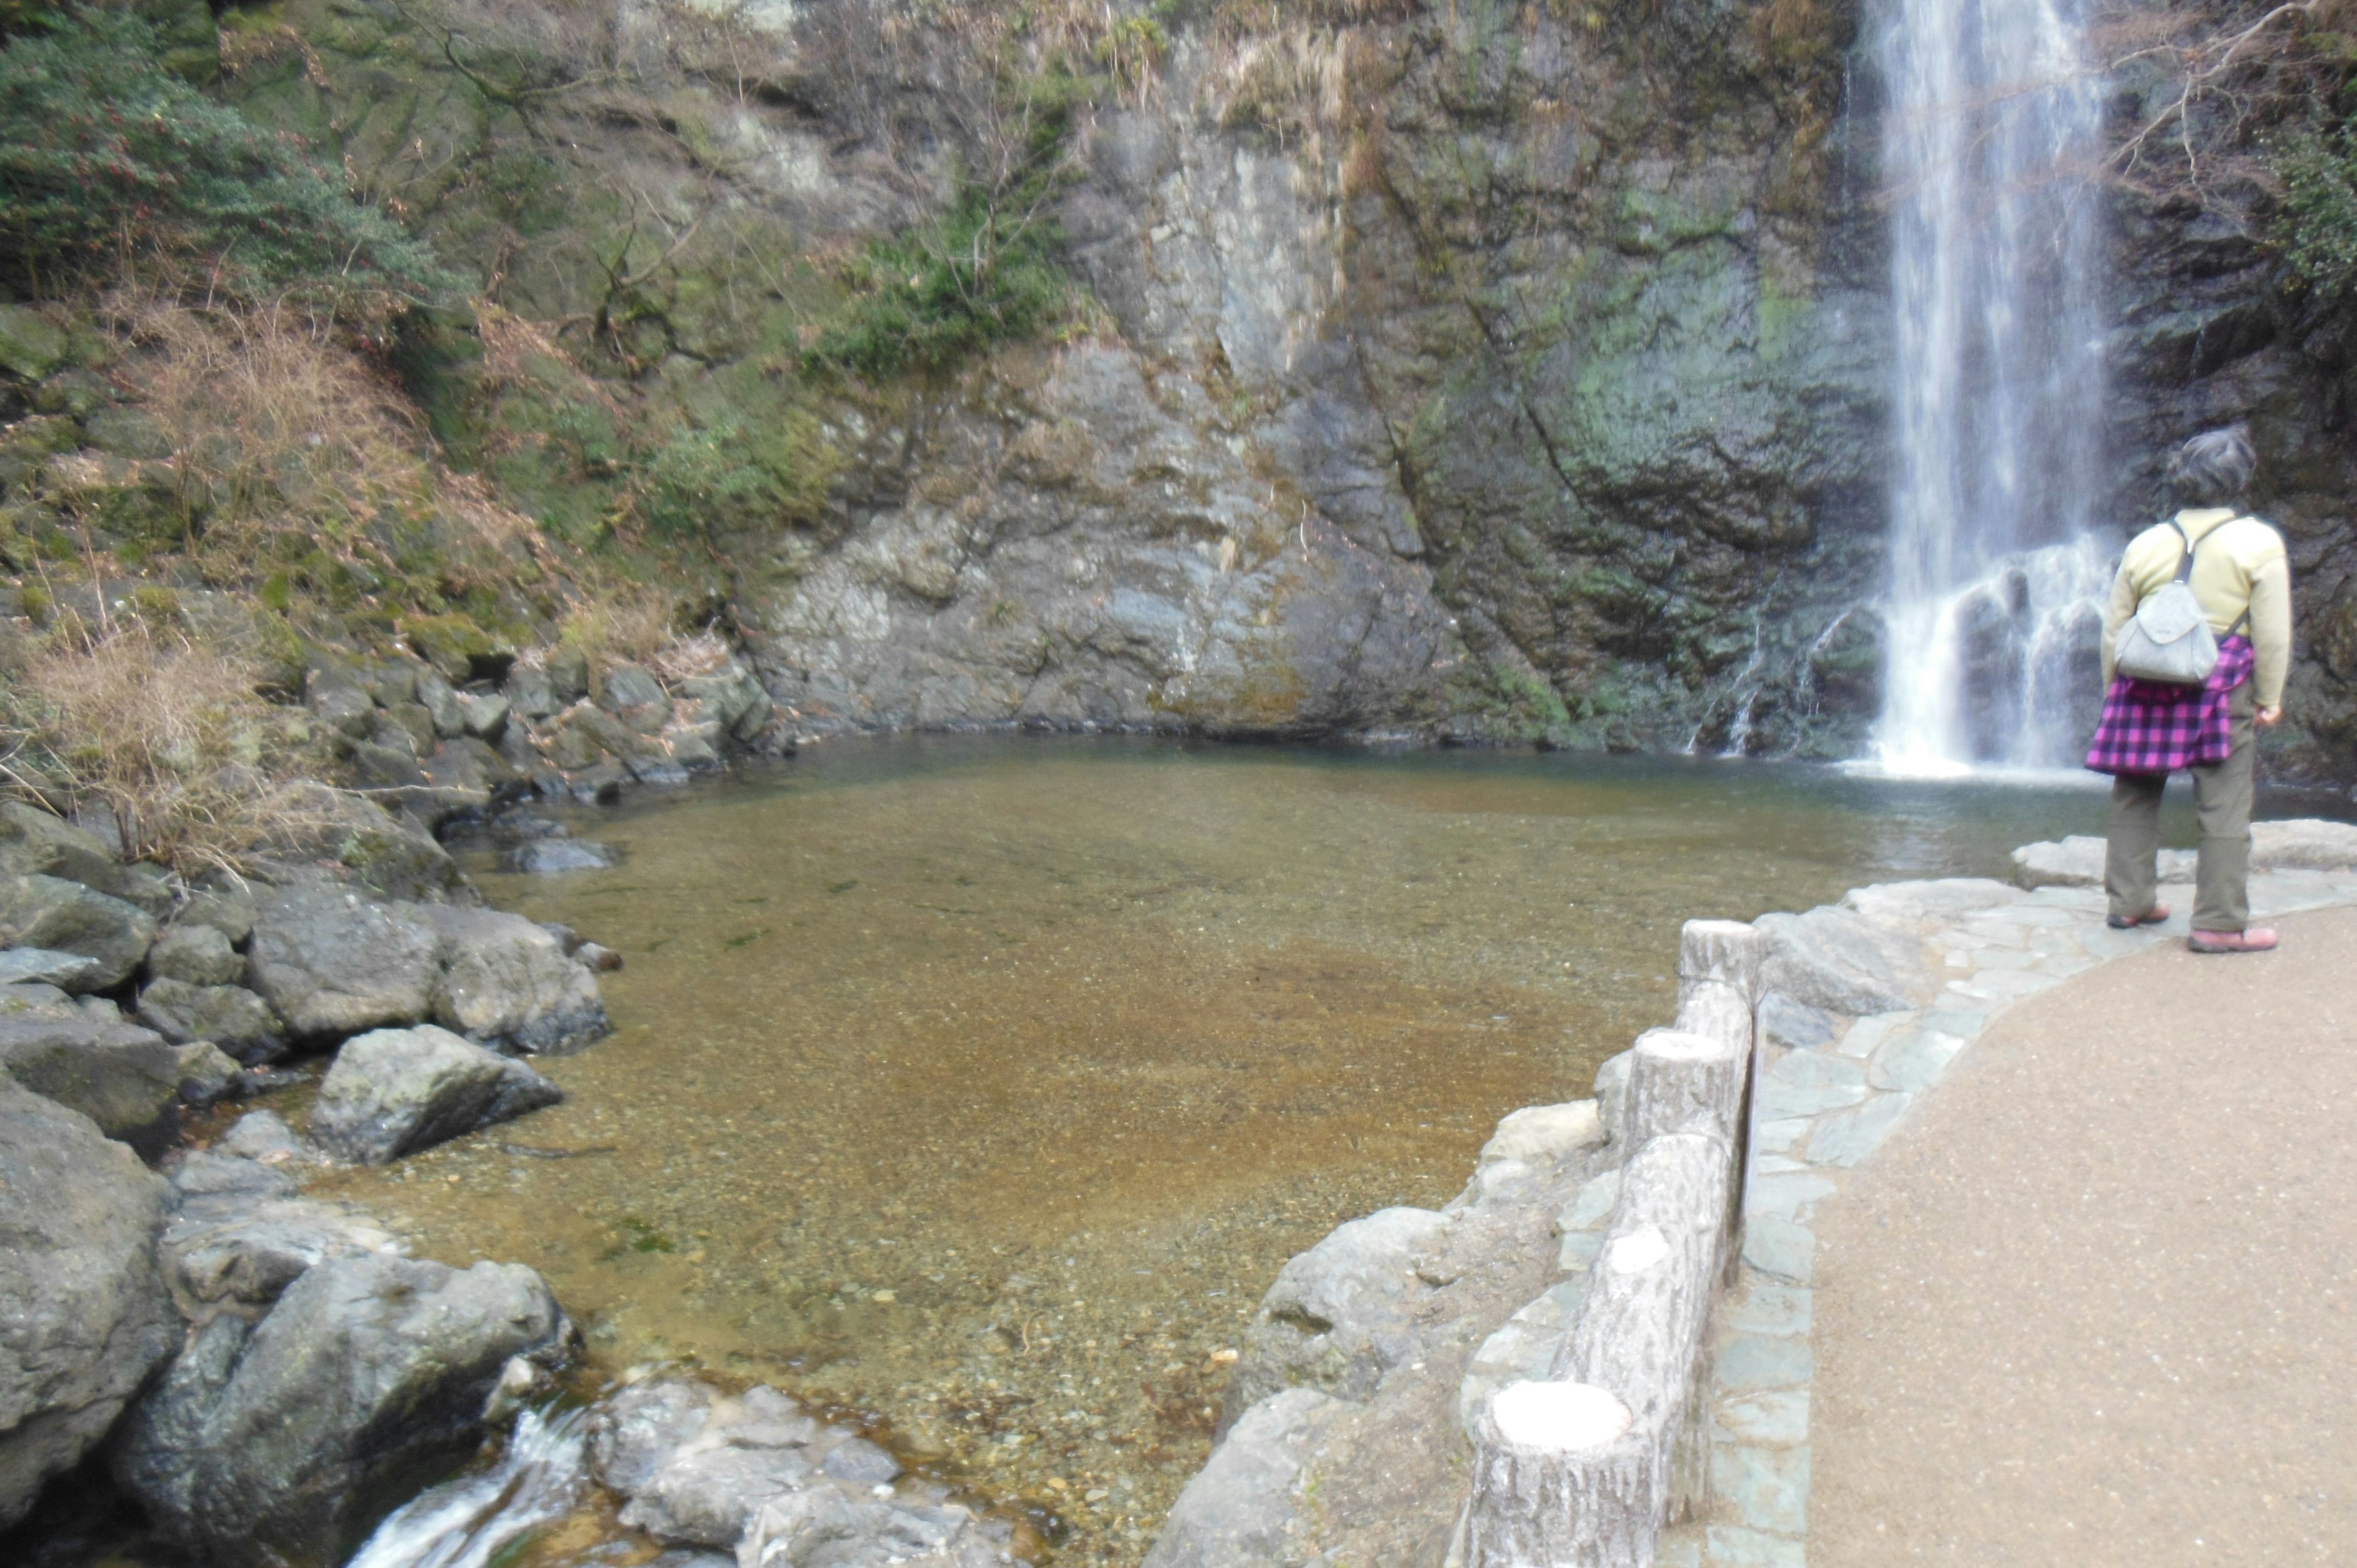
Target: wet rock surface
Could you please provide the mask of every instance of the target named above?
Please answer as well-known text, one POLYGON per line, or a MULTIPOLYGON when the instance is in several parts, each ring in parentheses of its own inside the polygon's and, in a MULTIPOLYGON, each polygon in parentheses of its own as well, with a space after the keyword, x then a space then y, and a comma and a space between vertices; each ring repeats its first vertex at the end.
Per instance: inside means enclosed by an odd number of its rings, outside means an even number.
POLYGON ((378 1030, 345 1041, 323 1081, 310 1115, 311 1139, 338 1157, 361 1164, 382 1164, 483 1126, 505 1121, 562 1101, 562 1090, 520 1061, 500 1056, 435 1026, 378 1030))
POLYGON ((166 1184, 84 1116, 0 1079, 0 1530, 16 1522, 31 1507, 44 1480, 72 1466, 102 1438, 151 1369, 169 1354, 178 1336, 154 1254, 169 1200, 166 1184))
POLYGON ((512 1357, 562 1355, 568 1328, 539 1276, 522 1267, 481 1262, 463 1272, 435 1263, 367 1254, 326 1258, 286 1284, 257 1325, 225 1312, 198 1326, 159 1385, 141 1402, 116 1455, 119 1478, 170 1537, 223 1564, 257 1564, 275 1554, 300 1559, 350 1548, 354 1527, 392 1500, 384 1489, 460 1455, 479 1439, 484 1403, 512 1357))

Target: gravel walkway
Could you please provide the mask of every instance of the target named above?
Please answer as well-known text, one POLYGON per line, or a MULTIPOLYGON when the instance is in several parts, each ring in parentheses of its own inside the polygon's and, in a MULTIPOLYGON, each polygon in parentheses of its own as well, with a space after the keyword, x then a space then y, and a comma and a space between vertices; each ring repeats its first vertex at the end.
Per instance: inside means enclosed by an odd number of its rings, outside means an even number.
POLYGON ((2282 918, 2286 949, 2267 957, 2197 960, 2173 942, 2113 963, 2004 1011, 1853 1180, 1817 1210, 1807 1560, 1812 1568, 1947 1563, 1973 1567, 2347 1563, 2357 1558, 2357 910, 2335 908, 2282 918))

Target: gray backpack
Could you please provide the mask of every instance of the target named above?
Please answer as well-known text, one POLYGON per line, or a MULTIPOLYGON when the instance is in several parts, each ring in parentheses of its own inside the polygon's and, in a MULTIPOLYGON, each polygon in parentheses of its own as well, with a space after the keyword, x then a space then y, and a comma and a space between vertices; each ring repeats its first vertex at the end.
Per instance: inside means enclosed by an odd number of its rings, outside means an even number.
MULTIPOLYGON (((2146 597, 2118 635, 2115 647, 2115 672, 2121 677, 2172 685, 2201 686, 2207 682, 2219 659, 2219 643, 2189 582, 2198 546, 2173 519, 2170 523, 2187 542, 2176 576, 2146 597)), ((2229 632, 2240 631, 2248 619, 2247 611, 2229 632)), ((2218 531, 2215 527, 2204 534, 2204 542, 2218 531)))

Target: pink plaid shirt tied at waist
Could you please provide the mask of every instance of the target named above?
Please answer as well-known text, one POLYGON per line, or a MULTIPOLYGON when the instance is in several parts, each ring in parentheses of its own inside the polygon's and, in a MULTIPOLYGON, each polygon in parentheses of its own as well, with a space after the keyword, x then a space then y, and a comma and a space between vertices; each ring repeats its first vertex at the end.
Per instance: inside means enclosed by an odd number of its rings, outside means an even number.
POLYGON ((2226 761, 2233 749, 2232 693, 2253 675, 2256 658, 2251 640, 2238 633, 2221 641, 2218 662, 2204 685, 2197 688, 2118 677, 2111 684, 2085 764, 2089 769, 2108 774, 2159 774, 2226 761))

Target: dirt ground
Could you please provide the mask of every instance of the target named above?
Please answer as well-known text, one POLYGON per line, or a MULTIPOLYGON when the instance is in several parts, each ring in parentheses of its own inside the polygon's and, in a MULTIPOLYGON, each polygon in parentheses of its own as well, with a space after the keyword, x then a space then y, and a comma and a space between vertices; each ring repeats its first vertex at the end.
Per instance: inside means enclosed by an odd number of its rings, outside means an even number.
POLYGON ((2357 909, 2288 916, 2275 954, 2198 959, 2175 943, 2114 963, 2005 1013, 1852 1185, 1819 1214, 1810 1557, 1813 1568, 1881 1568, 1900 1563, 2035 1568, 2357 1563, 2357 909))

